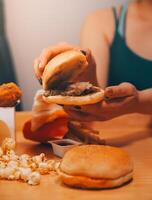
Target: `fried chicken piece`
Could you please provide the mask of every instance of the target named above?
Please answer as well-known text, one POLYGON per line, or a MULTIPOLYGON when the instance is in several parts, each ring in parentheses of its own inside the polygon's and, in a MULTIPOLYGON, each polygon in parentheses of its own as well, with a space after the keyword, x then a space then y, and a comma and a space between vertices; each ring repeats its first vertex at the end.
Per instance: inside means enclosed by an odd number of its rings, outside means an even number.
POLYGON ((16 105, 18 100, 20 100, 20 99, 22 95, 22 93, 19 87, 14 83, 6 83, 8 84, 4 84, 0 85, 0 107, 12 107, 16 105))

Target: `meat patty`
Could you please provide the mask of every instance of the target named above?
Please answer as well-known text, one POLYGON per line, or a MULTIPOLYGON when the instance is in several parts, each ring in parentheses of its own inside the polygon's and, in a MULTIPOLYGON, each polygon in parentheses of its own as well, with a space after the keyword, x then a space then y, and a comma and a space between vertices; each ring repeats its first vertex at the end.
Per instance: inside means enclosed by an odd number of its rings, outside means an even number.
POLYGON ((67 96, 81 96, 89 94, 96 92, 97 92, 97 88, 92 85, 91 83, 87 82, 79 82, 71 84, 65 86, 64 88, 56 89, 57 90, 53 89, 49 89, 51 90, 45 92, 44 96, 48 97, 49 96, 54 96, 58 95, 67 96))

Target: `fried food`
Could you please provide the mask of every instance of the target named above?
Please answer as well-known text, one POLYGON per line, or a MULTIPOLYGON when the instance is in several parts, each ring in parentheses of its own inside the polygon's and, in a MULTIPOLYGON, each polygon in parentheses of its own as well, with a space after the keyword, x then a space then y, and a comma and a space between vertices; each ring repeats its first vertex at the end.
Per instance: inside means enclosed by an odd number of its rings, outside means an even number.
POLYGON ((0 107, 11 107, 15 106, 18 100, 20 100, 20 99, 22 95, 22 93, 19 87, 14 83, 6 83, 8 84, 4 84, 0 85, 0 107))

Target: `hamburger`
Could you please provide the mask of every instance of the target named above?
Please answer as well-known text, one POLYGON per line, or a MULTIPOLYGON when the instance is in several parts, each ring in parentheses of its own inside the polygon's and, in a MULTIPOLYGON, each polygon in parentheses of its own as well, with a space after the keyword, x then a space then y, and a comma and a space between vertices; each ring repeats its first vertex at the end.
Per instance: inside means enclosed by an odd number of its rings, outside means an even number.
POLYGON ((127 182, 131 180, 133 175, 133 164, 127 152, 119 148, 107 146, 99 145, 84 145, 78 146, 73 148, 66 153, 63 158, 58 169, 58 173, 60 178, 63 183, 69 186, 79 188, 93 189, 112 188, 120 186, 127 182))
POLYGON ((103 95, 104 93, 102 89, 98 87, 92 85, 91 83, 87 82, 76 82, 76 81, 81 74, 89 67, 88 62, 85 53, 82 51, 75 50, 71 50, 60 54, 56 56, 49 62, 45 68, 42 78, 43 88, 45 90, 44 95, 44 100, 49 103, 54 103, 64 105, 78 105, 78 106, 97 103, 103 99, 103 95))

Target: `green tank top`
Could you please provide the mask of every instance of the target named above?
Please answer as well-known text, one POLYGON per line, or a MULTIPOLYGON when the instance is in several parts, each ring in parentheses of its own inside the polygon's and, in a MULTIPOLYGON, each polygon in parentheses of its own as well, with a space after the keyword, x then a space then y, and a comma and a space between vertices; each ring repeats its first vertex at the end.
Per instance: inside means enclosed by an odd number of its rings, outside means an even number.
POLYGON ((127 45, 125 39, 125 28, 126 16, 127 8, 123 6, 122 10, 121 15, 118 20, 117 17, 116 11, 114 8, 114 14, 116 23, 115 36, 112 44, 110 50, 110 58, 108 86, 119 84, 123 82, 129 82, 133 84, 137 87, 137 89, 141 90, 152 87, 152 60, 145 59, 141 57, 131 50, 127 45))

